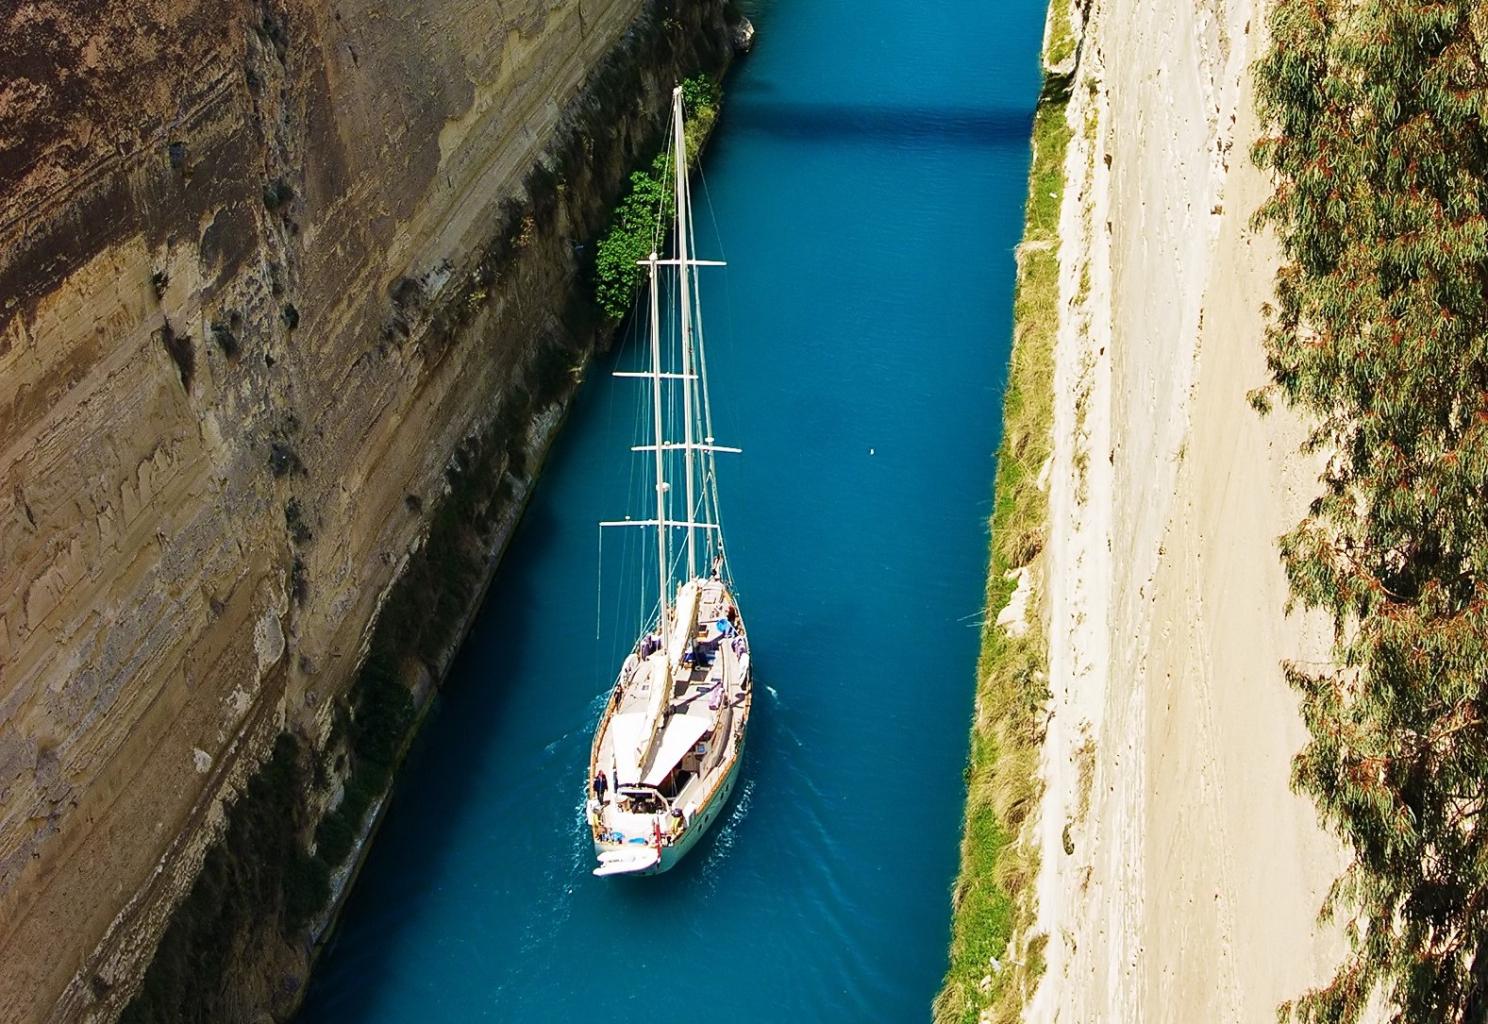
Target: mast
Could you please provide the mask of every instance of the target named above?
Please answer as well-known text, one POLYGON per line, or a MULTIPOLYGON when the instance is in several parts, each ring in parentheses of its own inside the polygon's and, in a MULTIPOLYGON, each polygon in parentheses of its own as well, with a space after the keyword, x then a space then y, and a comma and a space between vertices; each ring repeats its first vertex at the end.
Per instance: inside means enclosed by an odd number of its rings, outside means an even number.
POLYGON ((697 577, 695 531, 692 524, 696 516, 693 419, 692 408, 692 332, 690 283, 691 269, 688 258, 688 227, 689 205, 686 144, 685 140, 683 90, 679 85, 673 92, 673 114, 675 159, 676 227, 681 333, 681 360, 684 436, 683 443, 686 511, 686 539, 687 579, 697 577))
POLYGON ((668 613, 667 583, 669 574, 668 565, 667 514, 663 425, 661 380, 662 376, 659 307, 658 255, 654 250, 649 256, 650 338, 652 363, 653 433, 655 452, 659 594, 659 611, 658 628, 663 632, 667 629, 668 613))

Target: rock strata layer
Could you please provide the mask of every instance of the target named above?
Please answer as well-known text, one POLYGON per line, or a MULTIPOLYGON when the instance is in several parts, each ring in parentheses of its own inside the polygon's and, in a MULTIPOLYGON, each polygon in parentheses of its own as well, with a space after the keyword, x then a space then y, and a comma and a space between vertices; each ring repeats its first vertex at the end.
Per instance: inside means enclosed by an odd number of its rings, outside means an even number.
MULTIPOLYGON (((524 483, 526 452, 544 448, 575 373, 605 333, 581 295, 585 254, 629 170, 660 137, 667 90, 680 76, 726 63, 730 36, 721 4, 622 0, 309 4, 306 0, 47 0, 0 12, 0 494, 0 1022, 111 1020, 132 999, 166 925, 224 826, 224 810, 288 732, 320 774, 317 793, 336 790, 337 759, 315 760, 335 732, 336 707, 361 666, 381 602, 417 553, 472 447, 508 446, 490 466, 524 483)), ((305 936, 278 935, 279 954, 230 972, 214 1020, 289 1013, 303 982, 305 936)), ((510 524, 471 532, 467 545, 496 547, 510 524)), ((263 944, 238 936, 238 954, 263 944)))

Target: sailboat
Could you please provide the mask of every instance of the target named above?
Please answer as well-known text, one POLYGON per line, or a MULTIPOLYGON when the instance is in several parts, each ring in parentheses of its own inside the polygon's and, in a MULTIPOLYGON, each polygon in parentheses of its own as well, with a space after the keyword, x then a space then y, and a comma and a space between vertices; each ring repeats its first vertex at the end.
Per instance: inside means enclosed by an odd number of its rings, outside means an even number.
POLYGON ((714 443, 697 292, 697 269, 722 263, 689 256, 692 228, 681 90, 674 90, 672 108, 676 256, 665 260, 654 251, 643 262, 649 278, 649 370, 616 374, 650 382, 651 440, 631 450, 650 454, 654 467, 654 507, 645 518, 600 523, 601 528, 632 527, 655 530, 657 609, 624 661, 592 741, 585 812, 598 862, 594 875, 653 875, 670 869, 692 849, 722 813, 739 776, 752 697, 750 647, 724 552, 713 457, 740 451, 714 443), (676 276, 672 292, 680 327, 670 369, 665 361, 661 322, 661 275, 676 276), (681 438, 669 437, 664 412, 677 406, 669 389, 681 390, 681 438), (680 518, 668 507, 677 488, 684 499, 680 518), (680 460, 680 489, 667 475, 680 460), (672 537, 681 538, 673 569, 672 537))

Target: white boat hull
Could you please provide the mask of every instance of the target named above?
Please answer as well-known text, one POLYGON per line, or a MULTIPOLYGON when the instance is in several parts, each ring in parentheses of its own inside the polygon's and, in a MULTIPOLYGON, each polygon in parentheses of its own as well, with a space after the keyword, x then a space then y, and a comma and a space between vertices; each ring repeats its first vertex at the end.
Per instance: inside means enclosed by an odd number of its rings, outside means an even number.
MULTIPOLYGON (((641 876, 655 875, 668 871, 684 858, 699 842, 725 810, 737 780, 743 758, 742 744, 712 800, 696 814, 688 827, 669 844, 663 845, 660 860, 635 870, 594 870, 595 875, 608 876, 622 874, 641 876)), ((620 843, 594 840, 595 855, 604 864, 606 854, 634 848, 642 844, 620 843)))

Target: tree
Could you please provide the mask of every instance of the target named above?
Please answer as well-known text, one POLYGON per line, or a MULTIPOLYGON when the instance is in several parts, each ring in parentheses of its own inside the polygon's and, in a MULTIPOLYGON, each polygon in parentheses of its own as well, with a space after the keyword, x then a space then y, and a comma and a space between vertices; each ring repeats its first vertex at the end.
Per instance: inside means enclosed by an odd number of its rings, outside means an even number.
POLYGON ((1307 448, 1328 455, 1321 490, 1303 520, 1280 541, 1294 602, 1332 614, 1335 667, 1323 672, 1287 665, 1311 737, 1293 763, 1293 784, 1316 801, 1323 819, 1352 848, 1352 862, 1328 893, 1322 912, 1344 919, 1351 950, 1329 983, 1282 1007, 1282 1018, 1312 1024, 1353 1024, 1374 995, 1383 996, 1393 1022, 1488 1021, 1488 576, 1488 111, 1488 7, 1468 0, 1278 0, 1269 17, 1273 45, 1257 67, 1258 106, 1267 131, 1253 152, 1259 165, 1274 172, 1275 189, 1256 220, 1275 229, 1285 252, 1265 341, 1272 381, 1269 386, 1314 419, 1307 448))

